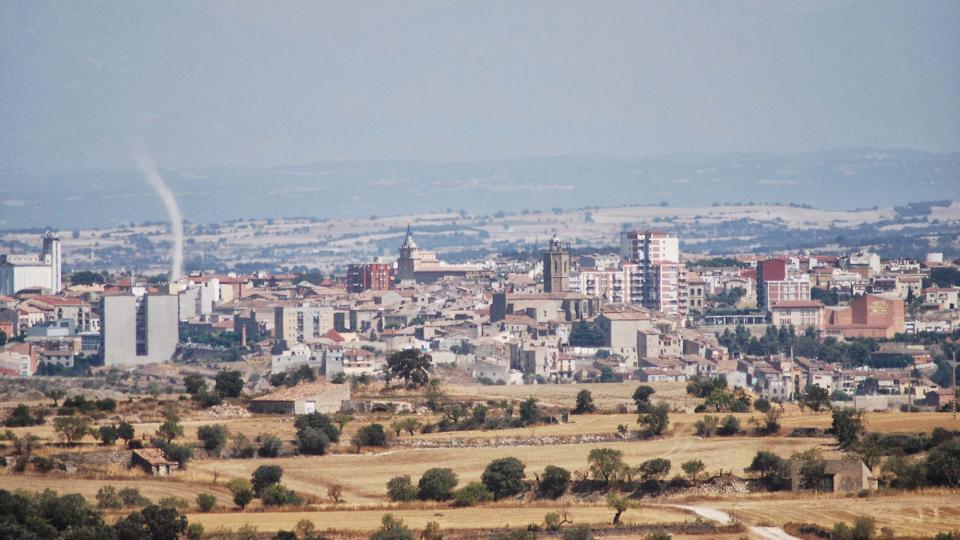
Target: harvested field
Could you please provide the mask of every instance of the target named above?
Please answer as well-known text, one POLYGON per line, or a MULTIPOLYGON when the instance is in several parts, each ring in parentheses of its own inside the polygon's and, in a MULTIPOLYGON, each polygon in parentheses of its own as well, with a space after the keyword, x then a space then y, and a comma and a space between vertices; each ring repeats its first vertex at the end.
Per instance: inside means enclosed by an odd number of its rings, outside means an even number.
MULTIPOLYGON (((378 528, 383 515, 388 512, 403 519, 405 524, 413 528, 422 529, 428 522, 436 521, 444 528, 470 529, 504 526, 523 527, 531 523, 542 523, 544 514, 556 510, 552 507, 516 507, 495 506, 491 507, 451 508, 420 510, 369 510, 351 511, 228 513, 192 514, 188 516, 190 522, 200 522, 208 532, 222 527, 235 530, 246 524, 254 525, 261 531, 275 531, 281 529, 292 529, 299 520, 310 519, 320 529, 368 531, 378 528)), ((691 515, 674 509, 645 507, 637 510, 629 510, 621 517, 624 524, 680 522, 693 519, 691 515)), ((604 506, 566 507, 575 524, 607 524, 612 517, 612 511, 604 506)))
MULTIPOLYGON (((741 473, 759 449, 768 449, 783 455, 830 442, 826 439, 756 438, 721 438, 701 439, 690 436, 678 436, 657 440, 591 444, 568 444, 544 446, 522 446, 495 448, 390 449, 380 453, 330 455, 319 457, 293 457, 274 459, 269 462, 284 467, 284 484, 297 491, 323 497, 329 485, 341 484, 346 502, 353 504, 365 504, 385 501, 385 483, 394 476, 408 474, 415 480, 426 470, 433 467, 448 467, 458 474, 461 485, 479 479, 485 466, 494 459, 511 456, 525 462, 528 477, 550 465, 562 466, 572 471, 586 469, 587 455, 592 448, 607 447, 623 450, 625 462, 636 464, 655 457, 667 457, 677 470, 683 461, 696 458, 704 461, 707 471, 716 472, 721 469, 741 473), (350 474, 349 471, 362 471, 362 474, 350 474)), ((207 460, 191 463, 191 472, 200 478, 211 479, 213 471, 219 472, 221 481, 235 477, 247 478, 263 460, 207 460)))
POLYGON ((753 525, 771 524, 779 526, 789 522, 800 523, 815 523, 828 528, 840 520, 849 523, 861 515, 875 519, 878 527, 890 527, 899 535, 930 535, 937 532, 960 530, 960 491, 940 491, 905 493, 886 496, 876 495, 868 498, 840 497, 829 495, 810 495, 799 498, 754 498, 706 502, 702 504, 732 513, 753 525))
POLYGON ((655 388, 656 392, 652 398, 654 402, 665 401, 671 405, 691 408, 703 401, 685 394, 686 383, 669 382, 655 383, 639 383, 634 381, 622 383, 607 383, 524 385, 501 386, 467 385, 448 385, 443 389, 452 396, 475 397, 485 399, 506 399, 521 400, 532 396, 540 400, 545 404, 566 407, 571 409, 575 406, 577 393, 585 389, 590 391, 596 405, 602 409, 615 409, 618 405, 623 404, 633 407, 632 396, 638 385, 647 384, 655 388))
POLYGON ((49 488, 62 494, 71 493, 79 493, 93 502, 99 488, 109 485, 121 489, 130 487, 139 489, 141 494, 155 501, 161 498, 173 496, 183 498, 193 505, 198 493, 207 492, 217 496, 219 505, 227 506, 232 504, 232 496, 223 483, 219 485, 191 482, 184 478, 176 477, 167 480, 148 478, 112 479, 86 479, 54 473, 46 475, 0 474, 0 488, 11 490, 42 491, 49 488))
MULTIPOLYGON (((954 430, 960 430, 960 420, 954 421, 951 414, 945 413, 924 412, 916 413, 887 412, 872 412, 866 414, 867 430, 881 432, 899 432, 906 433, 931 432, 936 426, 954 430)), ((830 428, 832 419, 830 412, 819 413, 793 414, 784 416, 781 421, 782 425, 788 429, 800 427, 830 428)))

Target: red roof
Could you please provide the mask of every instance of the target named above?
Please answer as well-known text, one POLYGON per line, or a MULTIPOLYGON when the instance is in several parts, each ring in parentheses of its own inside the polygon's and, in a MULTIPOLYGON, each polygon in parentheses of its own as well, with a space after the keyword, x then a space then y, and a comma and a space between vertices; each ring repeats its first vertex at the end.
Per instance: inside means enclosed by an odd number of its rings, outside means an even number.
POLYGON ((335 342, 344 342, 345 338, 335 330, 331 329, 322 336, 323 337, 331 340, 335 342))

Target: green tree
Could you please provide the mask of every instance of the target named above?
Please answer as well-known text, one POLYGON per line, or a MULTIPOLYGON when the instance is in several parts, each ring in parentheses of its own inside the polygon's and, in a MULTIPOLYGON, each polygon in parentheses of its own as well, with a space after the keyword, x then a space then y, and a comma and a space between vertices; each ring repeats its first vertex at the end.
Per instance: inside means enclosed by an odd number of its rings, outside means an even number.
POLYGON ((97 501, 97 507, 101 509, 118 509, 122 508, 123 504, 114 487, 108 485, 100 488, 97 492, 95 497, 97 501))
POLYGON ((809 385, 801 396, 798 403, 809 408, 816 413, 830 408, 830 396, 826 389, 813 385, 809 385))
POLYGON ((432 368, 432 359, 430 355, 414 349, 406 349, 392 353, 388 356, 386 369, 389 378, 401 378, 408 387, 418 387, 427 384, 429 380, 429 373, 432 368))
POLYGON ((563 495, 567 489, 570 481, 571 475, 569 471, 563 468, 550 465, 545 468, 539 479, 539 490, 544 496, 555 499, 563 495))
POLYGON ((456 474, 449 468, 433 468, 426 471, 422 476, 418 484, 418 497, 422 500, 430 500, 443 501, 451 498, 453 489, 455 488, 458 482, 456 474))
POLYGON ((516 495, 526 490, 525 479, 525 465, 518 459, 511 457, 507 457, 494 460, 488 464, 482 475, 482 483, 493 495, 496 500, 516 495))
POLYGON ((625 465, 622 459, 623 455, 621 451, 609 448, 593 448, 588 455, 588 463, 590 471, 595 480, 608 484, 615 480, 625 467, 625 465))
POLYGON ((805 451, 794 453, 792 459, 799 462, 799 472, 801 488, 806 489, 820 489, 822 480, 826 475, 826 462, 818 448, 812 448, 805 451))
POLYGON ((293 491, 278 483, 274 483, 264 487, 259 496, 264 506, 271 507, 298 505, 302 502, 301 498, 293 491))
POLYGON ((705 470, 705 466, 702 460, 697 459, 684 462, 681 467, 685 474, 695 483, 699 474, 705 470))
POLYGON ((650 406, 647 411, 639 415, 638 422, 641 426, 640 432, 640 436, 644 438, 649 438, 659 436, 665 431, 669 424, 669 409, 667 403, 661 403, 655 406, 650 406))
POLYGON ((777 455, 769 451, 763 450, 759 450, 756 454, 746 471, 758 474, 760 479, 769 490, 778 490, 786 488, 789 483, 789 466, 787 462, 777 455))
POLYGON ((215 384, 214 389, 215 393, 224 398, 235 398, 240 396, 244 387, 244 383, 241 372, 237 370, 223 370, 218 372, 215 378, 215 384))
POLYGON ((330 442, 335 443, 339 442, 340 438, 341 432, 330 416, 322 413, 316 412, 297 416, 293 426, 299 431, 309 427, 321 430, 326 435, 330 442))
POLYGON ((258 448, 257 453, 260 457, 269 458, 274 458, 278 456, 282 450, 283 444, 282 440, 278 437, 274 435, 267 435, 262 437, 259 449, 258 448))
POLYGON ((208 512, 213 509, 216 504, 217 500, 215 495, 208 493, 204 492, 197 495, 196 500, 198 508, 201 512, 208 512))
POLYGON ((634 392, 632 398, 636 406, 637 414, 644 414, 650 406, 650 397, 655 393, 655 389, 653 387, 646 385, 639 385, 634 392))
POLYGON ((391 501, 401 502, 415 500, 418 496, 418 491, 417 487, 413 485, 412 481, 409 475, 392 477, 387 483, 387 494, 391 501))
POLYGON ((197 437, 201 442, 205 450, 212 453, 220 453, 226 446, 228 438, 228 431, 225 425, 219 424, 208 425, 200 426, 197 431, 197 437))
POLYGON ((494 498, 492 493, 483 483, 477 482, 472 482, 457 490, 453 494, 453 505, 457 507, 465 507, 472 506, 478 503, 490 501, 494 498))
POLYGON ((584 321, 574 324, 569 339, 569 344, 574 347, 602 347, 605 343, 605 335, 602 329, 594 323, 584 321))
POLYGON ((960 437, 955 437, 936 446, 929 451, 926 463, 929 478, 933 483, 953 487, 960 487, 960 437))
POLYGON ((371 535, 371 540, 414 540, 414 535, 412 531, 404 525, 402 520, 388 513, 383 516, 380 528, 371 535))
POLYGON ((255 496, 255 493, 249 480, 237 478, 230 481, 227 485, 233 496, 233 502, 242 510, 250 503, 255 496))
POLYGON ((195 398, 207 391, 207 384, 205 378, 198 374, 189 374, 184 377, 184 384, 186 392, 190 395, 195 398))
POLYGON ((325 432, 320 429, 310 427, 306 427, 297 431, 296 442, 298 451, 302 454, 311 455, 324 455, 329 447, 331 442, 325 432))
POLYGON ((580 391, 579 391, 576 397, 576 406, 573 412, 575 414, 586 414, 593 413, 596 409, 593 401, 591 392, 585 389, 580 391))
POLYGON ((629 509, 637 506, 638 505, 626 497, 620 496, 614 493, 609 493, 606 499, 607 505, 615 511, 615 514, 612 523, 614 525, 619 525, 622 514, 629 509))
POLYGON ((72 445, 80 441, 86 435, 91 432, 91 423, 89 418, 81 416, 69 416, 65 417, 57 417, 54 421, 54 430, 66 443, 72 445))
POLYGON ((159 427, 156 434, 161 437, 169 443, 173 441, 177 437, 181 436, 185 433, 183 427, 175 417, 168 417, 159 427))
POLYGON ((670 460, 663 458, 654 458, 643 462, 639 467, 639 470, 642 475, 644 480, 648 480, 661 481, 669 472, 671 468, 671 464, 670 460))
POLYGON ((268 486, 279 483, 282 477, 283 471, 282 467, 275 465, 261 465, 252 473, 251 480, 251 484, 256 495, 259 497, 268 486))
POLYGON ((538 423, 542 417, 542 412, 539 406, 536 398, 530 397, 520 403, 519 411, 520 417, 524 425, 530 425, 538 423))
POLYGON ((848 449, 857 444, 866 432, 864 414, 855 408, 845 407, 832 410, 832 430, 841 448, 848 449))
POLYGON ((176 509, 154 505, 149 505, 139 512, 134 512, 117 522, 114 527, 118 540, 176 540, 186 531, 188 523, 186 517, 180 515, 176 509))
POLYGON ((63 389, 57 388, 52 388, 44 392, 44 396, 52 400, 53 402, 53 407, 59 407, 59 400, 63 399, 66 395, 66 393, 63 389))
POLYGON ((373 423, 359 429, 352 441, 358 451, 364 446, 386 447, 388 443, 387 434, 382 425, 378 423, 373 423))
POLYGON ((119 437, 119 430, 117 426, 113 425, 103 425, 97 431, 97 437, 103 445, 112 446, 119 437))
POLYGON ((129 443, 130 440, 134 439, 135 435, 135 430, 133 425, 126 421, 122 421, 118 426, 118 437, 124 440, 125 443, 129 443))

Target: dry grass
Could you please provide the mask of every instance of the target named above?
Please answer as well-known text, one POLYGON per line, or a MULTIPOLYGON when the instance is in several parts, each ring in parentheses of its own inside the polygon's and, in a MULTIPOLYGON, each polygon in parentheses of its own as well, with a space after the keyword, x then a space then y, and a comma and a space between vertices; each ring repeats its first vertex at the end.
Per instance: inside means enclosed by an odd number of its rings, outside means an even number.
MULTIPOLYGON (((483 470, 492 459, 511 456, 526 463, 528 477, 550 465, 562 466, 572 471, 586 469, 587 455, 592 448, 611 447, 623 451, 626 462, 634 464, 656 457, 668 457, 677 469, 683 461, 696 458, 703 460, 708 471, 728 470, 743 471, 758 449, 769 449, 784 455, 827 442, 819 439, 756 438, 724 438, 702 439, 690 436, 678 436, 658 440, 619 442, 615 443, 485 448, 416 449, 396 448, 379 453, 330 455, 321 457, 289 457, 269 461, 284 468, 284 483, 297 491, 324 497, 330 484, 342 485, 347 503, 364 504, 385 501, 385 483, 394 476, 408 474, 415 480, 426 470, 433 467, 449 467, 458 474, 461 484, 480 479, 483 470), (357 475, 350 471, 363 471, 357 475)), ((220 473, 220 478, 248 477, 262 460, 209 460, 191 463, 192 474, 204 479, 210 479, 215 471, 220 473)))
MULTIPOLYGON (((255 526, 261 531, 273 531, 293 528, 299 520, 310 519, 320 529, 368 531, 378 528, 383 515, 388 512, 403 519, 406 525, 418 529, 425 527, 428 522, 436 521, 444 528, 470 529, 506 526, 523 527, 531 523, 542 523, 544 515, 554 509, 539 507, 507 507, 498 505, 493 507, 451 508, 424 510, 375 510, 308 512, 290 512, 195 514, 189 515, 190 522, 201 523, 208 532, 221 527, 235 530, 247 524, 255 526)), ((626 511, 621 520, 626 524, 678 522, 692 519, 689 514, 674 509, 645 507, 640 509, 626 511)), ((575 524, 606 524, 611 520, 613 512, 604 506, 566 507, 575 524)))
POLYGON ((232 496, 223 484, 217 485, 184 481, 180 478, 166 480, 147 478, 132 478, 128 480, 108 479, 84 479, 57 473, 52 473, 42 476, 34 475, 0 474, 0 487, 9 490, 41 491, 49 488, 60 493, 79 493, 93 501, 97 491, 102 487, 109 485, 119 489, 131 487, 139 489, 141 494, 155 501, 161 498, 173 496, 182 498, 193 504, 197 494, 207 492, 217 496, 219 505, 232 506, 232 496))
MULTIPOLYGON (((931 432, 936 426, 956 430, 960 429, 960 420, 954 421, 950 414, 929 412, 913 413, 889 412, 872 412, 866 414, 867 430, 881 432, 902 432, 906 433, 931 432)), ((830 428, 832 418, 830 412, 818 413, 792 413, 782 418, 781 422, 785 428, 807 427, 830 428)))
POLYGON ((869 498, 841 497, 830 495, 813 495, 800 498, 760 498, 714 501, 703 504, 735 514, 750 524, 762 524, 782 525, 788 522, 813 523, 828 527, 839 521, 850 523, 859 516, 871 517, 876 520, 878 527, 890 527, 899 535, 929 535, 933 533, 960 529, 960 491, 934 491, 930 492, 906 493, 887 496, 874 496, 869 498))
MULTIPOLYGON (((633 382, 609 383, 525 385, 499 386, 469 385, 447 385, 443 389, 452 396, 474 397, 484 399, 506 399, 521 400, 532 396, 546 404, 566 407, 571 409, 575 406, 577 393, 585 389, 590 391, 596 405, 603 409, 615 409, 618 405, 623 404, 633 407, 632 395, 640 383, 633 382)), ((656 392, 652 398, 654 402, 665 401, 670 404, 691 408, 702 401, 687 395, 685 391, 686 383, 664 382, 662 383, 643 383, 655 388, 656 392)))

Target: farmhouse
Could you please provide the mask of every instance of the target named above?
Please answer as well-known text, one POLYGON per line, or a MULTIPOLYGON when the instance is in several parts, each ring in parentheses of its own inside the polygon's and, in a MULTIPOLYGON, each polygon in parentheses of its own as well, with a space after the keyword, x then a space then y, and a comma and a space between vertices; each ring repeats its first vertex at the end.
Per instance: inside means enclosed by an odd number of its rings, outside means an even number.
POLYGON ((168 476, 171 472, 179 469, 179 464, 174 461, 169 461, 162 450, 158 448, 145 448, 133 450, 130 467, 140 467, 148 473, 154 476, 168 476))
POLYGON ((314 412, 333 413, 340 411, 343 402, 350 399, 350 384, 334 384, 324 381, 316 381, 278 390, 269 394, 252 400, 249 407, 250 411, 256 413, 279 414, 309 414, 314 412))
MULTIPOLYGON (((852 458, 848 459, 825 460, 825 473, 819 484, 818 489, 822 491, 844 494, 857 493, 863 490, 876 490, 878 486, 878 480, 859 458, 852 458)), ((801 490, 801 478, 800 474, 801 462, 797 460, 790 460, 791 490, 796 491, 801 490)))

